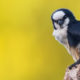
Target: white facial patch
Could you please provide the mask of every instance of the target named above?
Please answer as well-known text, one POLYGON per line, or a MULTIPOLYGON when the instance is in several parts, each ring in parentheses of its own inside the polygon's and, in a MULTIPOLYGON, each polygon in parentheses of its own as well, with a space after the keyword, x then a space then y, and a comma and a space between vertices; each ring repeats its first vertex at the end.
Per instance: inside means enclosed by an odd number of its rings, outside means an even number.
POLYGON ((68 19, 67 17, 64 22, 63 27, 68 26, 68 25, 70 21, 69 17, 68 19))
POLYGON ((53 14, 53 19, 56 20, 62 19, 65 14, 63 11, 58 11, 53 14))
POLYGON ((56 29, 60 29, 60 25, 56 23, 54 23, 54 24, 56 28, 56 29))

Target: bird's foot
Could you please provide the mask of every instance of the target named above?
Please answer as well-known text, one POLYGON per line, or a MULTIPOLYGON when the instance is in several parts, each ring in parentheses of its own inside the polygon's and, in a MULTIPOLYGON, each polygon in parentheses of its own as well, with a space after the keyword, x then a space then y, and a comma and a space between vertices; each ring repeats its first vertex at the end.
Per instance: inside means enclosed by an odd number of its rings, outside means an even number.
POLYGON ((69 69, 72 69, 73 67, 77 68, 77 65, 80 64, 80 58, 78 61, 73 64, 69 66, 69 69))

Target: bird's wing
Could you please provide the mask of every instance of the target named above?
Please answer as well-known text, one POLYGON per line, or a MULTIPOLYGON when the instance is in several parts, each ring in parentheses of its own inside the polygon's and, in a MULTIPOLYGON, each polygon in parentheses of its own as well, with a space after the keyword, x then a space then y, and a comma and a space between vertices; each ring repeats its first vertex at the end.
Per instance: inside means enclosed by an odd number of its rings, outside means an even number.
POLYGON ((72 23, 70 27, 69 25, 68 31, 71 35, 80 37, 80 22, 79 21, 73 24, 72 23))
POLYGON ((78 21, 72 24, 68 27, 68 41, 70 46, 76 46, 80 41, 80 22, 78 21))

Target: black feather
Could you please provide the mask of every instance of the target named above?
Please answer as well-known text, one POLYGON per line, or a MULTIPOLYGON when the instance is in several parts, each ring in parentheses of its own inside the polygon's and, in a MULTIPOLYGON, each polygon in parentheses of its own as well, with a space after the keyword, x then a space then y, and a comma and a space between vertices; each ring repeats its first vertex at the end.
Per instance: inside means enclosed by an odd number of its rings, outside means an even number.
POLYGON ((78 21, 77 21, 74 23, 69 24, 68 31, 67 31, 68 33, 67 38, 68 36, 68 41, 70 46, 76 47, 78 44, 79 42, 80 44, 80 22, 78 21))

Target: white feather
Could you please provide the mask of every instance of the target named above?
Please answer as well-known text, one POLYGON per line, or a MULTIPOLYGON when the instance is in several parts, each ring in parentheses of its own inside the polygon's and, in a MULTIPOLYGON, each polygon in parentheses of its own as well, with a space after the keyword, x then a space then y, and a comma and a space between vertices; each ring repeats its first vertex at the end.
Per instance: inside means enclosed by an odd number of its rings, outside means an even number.
POLYGON ((67 27, 64 27, 66 28, 54 30, 53 35, 55 38, 57 40, 61 43, 65 45, 67 41, 67 27))
POLYGON ((62 18, 65 14, 63 11, 57 11, 59 12, 55 12, 53 15, 53 19, 55 20, 58 20, 62 18))

